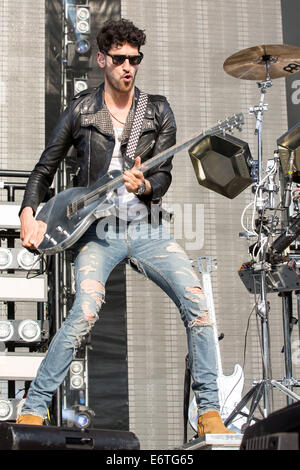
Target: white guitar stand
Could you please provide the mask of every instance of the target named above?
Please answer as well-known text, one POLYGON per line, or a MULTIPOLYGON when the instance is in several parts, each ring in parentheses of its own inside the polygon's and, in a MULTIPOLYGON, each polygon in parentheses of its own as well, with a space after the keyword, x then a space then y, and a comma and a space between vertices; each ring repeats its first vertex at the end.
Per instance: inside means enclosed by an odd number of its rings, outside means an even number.
MULTIPOLYGON (((226 377, 223 373, 219 342, 223 335, 218 335, 216 318, 214 306, 211 278, 211 273, 218 268, 216 260, 209 257, 203 257, 199 257, 195 260, 191 260, 192 266, 197 266, 202 277, 202 288, 206 296, 207 300, 210 320, 213 326, 217 360, 218 380, 220 408, 220 413, 223 420, 227 418, 240 400, 244 383, 244 375, 242 367, 236 364, 232 375, 226 377)), ((195 397, 194 397, 189 407, 188 414, 189 421, 193 429, 197 432, 197 407, 195 397)), ((245 411, 247 416, 248 410, 244 409, 232 422, 232 429, 239 433, 241 428, 245 421, 243 416, 245 411)), ((188 361, 186 361, 185 398, 185 404, 187 400, 188 378, 187 372, 188 361)), ((186 405, 184 416, 187 422, 186 405)), ((186 426, 184 437, 186 443, 186 426)))

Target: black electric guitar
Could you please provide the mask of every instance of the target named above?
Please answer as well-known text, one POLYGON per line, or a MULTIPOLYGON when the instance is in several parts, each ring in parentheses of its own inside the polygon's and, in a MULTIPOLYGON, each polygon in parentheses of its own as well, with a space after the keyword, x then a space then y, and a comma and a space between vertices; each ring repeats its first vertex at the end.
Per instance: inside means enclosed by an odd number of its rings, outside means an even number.
MULTIPOLYGON (((109 214, 114 206, 114 191, 124 184, 122 172, 115 170, 108 173, 93 185, 89 187, 80 187, 70 188, 59 193, 48 201, 37 214, 36 219, 44 221, 47 225, 47 230, 42 241, 37 249, 38 252, 48 254, 55 254, 71 247, 85 232, 94 221, 109 214)), ((138 169, 144 172, 160 164, 186 147, 195 143, 204 137, 219 132, 223 132, 237 128, 241 128, 244 121, 243 113, 240 113, 225 120, 206 132, 202 132, 191 137, 182 143, 173 146, 151 158, 141 165, 138 169)))

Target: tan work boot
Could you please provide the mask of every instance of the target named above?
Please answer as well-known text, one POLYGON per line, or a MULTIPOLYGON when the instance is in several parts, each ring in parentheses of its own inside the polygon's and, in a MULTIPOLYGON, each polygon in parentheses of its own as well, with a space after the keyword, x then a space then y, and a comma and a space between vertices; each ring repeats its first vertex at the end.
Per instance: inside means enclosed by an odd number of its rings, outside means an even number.
POLYGON ((237 434, 233 431, 229 430, 226 428, 218 411, 209 411, 198 417, 197 422, 198 433, 198 437, 204 436, 206 434, 237 434))
POLYGON ((39 416, 28 414, 21 415, 17 418, 16 423, 17 424, 36 425, 40 425, 42 427, 44 419, 39 416))

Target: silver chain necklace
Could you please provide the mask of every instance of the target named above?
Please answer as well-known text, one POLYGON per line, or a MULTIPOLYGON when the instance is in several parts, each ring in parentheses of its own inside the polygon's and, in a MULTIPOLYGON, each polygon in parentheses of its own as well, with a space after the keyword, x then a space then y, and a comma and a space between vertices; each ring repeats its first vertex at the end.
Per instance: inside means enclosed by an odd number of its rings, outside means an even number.
POLYGON ((126 121, 124 122, 121 121, 113 115, 107 106, 106 106, 109 113, 116 121, 123 125, 125 125, 126 121))

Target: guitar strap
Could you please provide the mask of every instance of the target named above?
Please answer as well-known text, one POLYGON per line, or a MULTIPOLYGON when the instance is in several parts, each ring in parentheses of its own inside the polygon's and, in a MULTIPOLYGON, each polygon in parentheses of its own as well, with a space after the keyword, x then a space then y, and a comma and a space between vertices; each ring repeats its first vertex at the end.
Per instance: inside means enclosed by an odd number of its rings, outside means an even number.
POLYGON ((135 112, 134 118, 127 146, 126 151, 124 162, 124 169, 127 170, 131 168, 134 164, 135 158, 135 153, 139 138, 146 109, 148 101, 148 94, 141 91, 139 97, 135 112))

